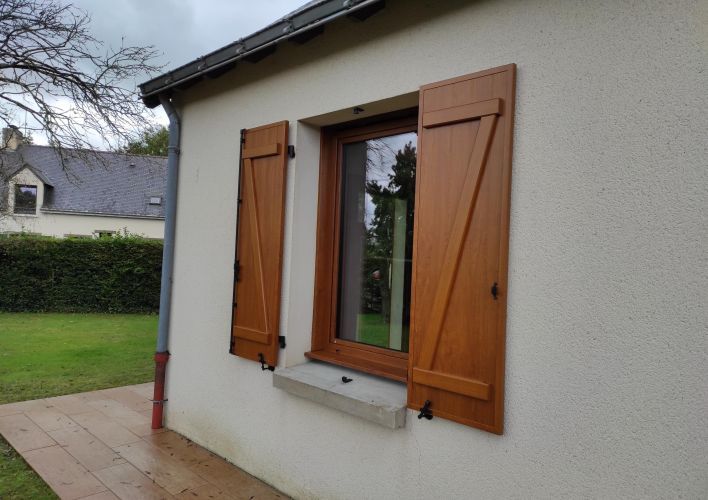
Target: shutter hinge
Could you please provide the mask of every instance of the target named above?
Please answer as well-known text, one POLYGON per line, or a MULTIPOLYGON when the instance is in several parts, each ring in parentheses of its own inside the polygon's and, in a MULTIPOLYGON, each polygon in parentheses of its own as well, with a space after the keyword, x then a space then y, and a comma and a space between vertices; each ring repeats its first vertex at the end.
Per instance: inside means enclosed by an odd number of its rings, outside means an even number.
POLYGON ((234 354, 235 344, 235 339, 232 334, 230 339, 229 352, 230 354, 234 354))
POLYGON ((420 412, 418 416, 418 420, 424 418, 428 420, 432 420, 433 416, 432 411, 430 407, 432 404, 430 400, 426 400, 424 403, 423 407, 420 408, 420 412))
POLYGON ((259 361, 261 364, 261 368, 263 371, 267 370, 274 371, 276 367, 268 365, 265 360, 263 353, 258 353, 258 357, 259 361))
POLYGON ((240 277, 240 261, 238 260, 236 260, 234 266, 234 280, 235 282, 239 281, 240 277))
POLYGON ((285 336, 281 335, 278 337, 279 343, 279 347, 283 349, 286 347, 286 340, 285 336))
POLYGON ((240 130, 240 142, 241 144, 245 144, 245 137, 247 128, 246 130, 245 128, 240 130))
POLYGON ((494 300, 497 300, 498 298, 499 290, 497 282, 494 282, 491 288, 491 293, 492 295, 494 300))
POLYGON ((295 158, 295 146, 293 145, 288 145, 287 150, 288 157, 292 159, 295 158))

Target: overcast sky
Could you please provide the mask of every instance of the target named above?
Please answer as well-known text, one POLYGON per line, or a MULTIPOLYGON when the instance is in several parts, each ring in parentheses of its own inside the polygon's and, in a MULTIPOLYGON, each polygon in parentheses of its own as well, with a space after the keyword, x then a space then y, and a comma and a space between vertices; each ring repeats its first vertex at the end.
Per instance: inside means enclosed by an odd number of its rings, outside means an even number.
MULTIPOLYGON (((158 62, 166 65, 164 71, 172 69, 256 31, 303 5, 308 0, 65 0, 92 15, 91 30, 97 39, 113 46, 118 46, 124 37, 126 45, 152 45, 161 55, 158 62)), ((162 123, 168 123, 160 107, 154 116, 162 123)), ((135 83, 141 83, 147 78, 141 77, 135 83)))
POLYGON ((282 17, 306 2, 305 0, 104 0, 66 0, 87 12, 92 16, 91 28, 97 38, 108 43, 119 44, 122 36, 129 45, 152 45, 163 54, 161 61, 169 65, 164 69, 172 69, 247 35, 282 17))

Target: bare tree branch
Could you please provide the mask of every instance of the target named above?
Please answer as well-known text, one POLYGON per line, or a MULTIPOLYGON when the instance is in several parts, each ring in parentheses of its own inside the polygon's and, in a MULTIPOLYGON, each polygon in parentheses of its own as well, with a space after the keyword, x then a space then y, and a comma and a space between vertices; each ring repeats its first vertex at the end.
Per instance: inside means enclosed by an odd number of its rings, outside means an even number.
POLYGON ((133 79, 146 77, 161 68, 153 62, 158 53, 151 47, 127 46, 122 43, 117 49, 106 48, 89 33, 90 16, 72 5, 60 5, 57 0, 0 0, 0 125, 5 126, 18 123, 18 119, 24 115, 29 119, 25 126, 29 131, 46 135, 50 145, 57 147, 64 160, 69 150, 93 150, 92 138, 100 137, 107 148, 117 149, 136 138, 149 120, 136 92, 133 79))

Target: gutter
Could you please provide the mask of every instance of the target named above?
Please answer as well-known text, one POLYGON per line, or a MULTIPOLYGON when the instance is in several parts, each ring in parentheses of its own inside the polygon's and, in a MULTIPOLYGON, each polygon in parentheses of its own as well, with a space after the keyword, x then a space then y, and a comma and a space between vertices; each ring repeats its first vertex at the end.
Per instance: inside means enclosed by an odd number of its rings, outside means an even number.
POLYGON ((144 103, 151 108, 157 106, 160 94, 171 89, 192 84, 204 77, 216 77, 230 69, 240 60, 250 60, 256 62, 274 51, 278 43, 289 39, 301 44, 322 32, 325 25, 341 17, 346 16, 362 21, 385 6, 385 0, 325 0, 268 26, 261 30, 144 83, 139 85, 144 103))
POLYGON ((168 345, 173 277, 173 266, 176 220, 180 135, 180 122, 179 117, 170 99, 164 95, 159 95, 160 102, 169 119, 169 130, 167 172, 167 182, 165 194, 165 220, 160 301, 157 343, 155 357, 155 375, 152 420, 152 429, 158 429, 163 427, 163 414, 165 399, 165 384, 166 366, 169 359, 168 345))

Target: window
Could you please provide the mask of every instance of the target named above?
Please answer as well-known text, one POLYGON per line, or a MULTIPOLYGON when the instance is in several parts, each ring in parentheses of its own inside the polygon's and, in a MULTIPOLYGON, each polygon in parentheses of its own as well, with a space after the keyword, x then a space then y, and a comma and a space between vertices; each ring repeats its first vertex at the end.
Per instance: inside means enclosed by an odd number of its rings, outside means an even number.
POLYGON ((415 146, 417 135, 414 131, 342 143, 342 163, 340 236, 339 291, 337 338, 355 342, 407 352, 410 320, 410 298, 416 153, 415 146))
POLYGON ((322 229, 318 243, 317 286, 329 300, 317 300, 315 334, 319 348, 307 354, 311 357, 367 370, 395 379, 405 380, 409 339, 417 133, 415 117, 371 125, 324 132, 320 192, 320 223, 324 222, 324 212, 334 215, 322 229), (318 259, 325 251, 331 256, 328 261, 318 259))
POLYGON ((14 214, 36 215, 37 195, 37 185, 18 185, 15 186, 15 195, 14 214))
POLYGON ((97 238, 109 238, 113 237, 116 233, 116 231, 110 230, 97 230, 94 232, 97 238))
MULTIPOLYGON (((317 224, 312 344, 307 357, 407 382, 407 406, 429 420, 436 416, 499 434, 503 433, 507 275, 515 79, 515 65, 508 65, 421 86, 417 117, 346 125, 322 130, 317 224)), ((259 362, 262 370, 274 369, 279 348, 287 346, 278 326, 282 261, 285 181, 288 122, 281 122, 242 131, 232 329, 230 351, 237 356, 259 362)))

